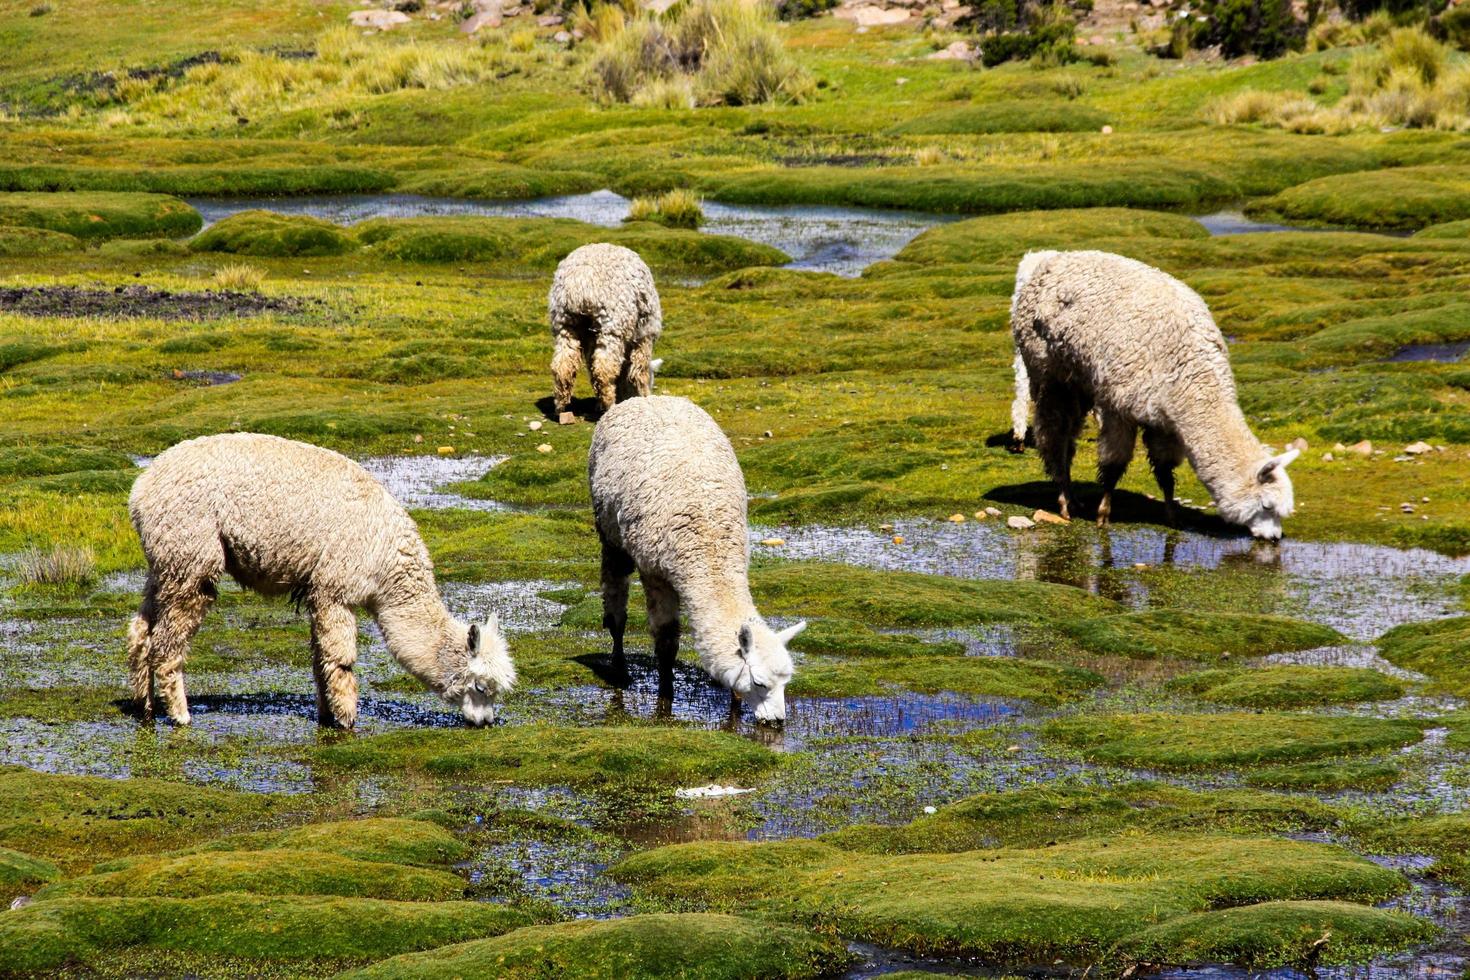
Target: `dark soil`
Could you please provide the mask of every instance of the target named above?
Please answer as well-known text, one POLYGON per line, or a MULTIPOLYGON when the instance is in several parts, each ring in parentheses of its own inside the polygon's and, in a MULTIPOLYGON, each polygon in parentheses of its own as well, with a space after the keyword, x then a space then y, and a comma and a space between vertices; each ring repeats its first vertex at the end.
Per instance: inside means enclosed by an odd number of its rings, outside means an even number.
POLYGON ((119 318, 142 317, 170 320, 202 320, 228 316, 244 316, 268 313, 301 313, 315 301, 232 291, 171 292, 138 285, 109 289, 62 286, 0 288, 0 310, 31 316, 72 317, 110 316, 119 318))

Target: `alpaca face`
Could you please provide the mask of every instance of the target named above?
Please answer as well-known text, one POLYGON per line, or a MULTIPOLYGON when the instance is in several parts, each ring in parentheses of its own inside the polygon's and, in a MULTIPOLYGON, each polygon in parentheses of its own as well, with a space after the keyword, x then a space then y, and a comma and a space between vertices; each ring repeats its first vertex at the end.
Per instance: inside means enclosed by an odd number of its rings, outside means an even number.
POLYGON ((465 686, 460 697, 462 714, 468 723, 476 727, 490 724, 495 718, 495 706, 497 697, 512 690, 516 680, 516 673, 496 617, 492 615, 486 623, 469 627, 466 647, 465 686))
POLYGON ((1294 489, 1285 467, 1299 455, 1299 450, 1290 450, 1259 465, 1252 477, 1251 484, 1243 503, 1233 514, 1222 509, 1222 515, 1233 522, 1246 526, 1255 538, 1276 541, 1283 537, 1282 521, 1294 513, 1294 489))
POLYGON ((794 665, 785 645, 806 627, 804 622, 777 633, 761 622, 743 624, 739 636, 740 670, 729 685, 751 708, 758 722, 783 722, 786 715, 784 691, 794 673, 794 665))

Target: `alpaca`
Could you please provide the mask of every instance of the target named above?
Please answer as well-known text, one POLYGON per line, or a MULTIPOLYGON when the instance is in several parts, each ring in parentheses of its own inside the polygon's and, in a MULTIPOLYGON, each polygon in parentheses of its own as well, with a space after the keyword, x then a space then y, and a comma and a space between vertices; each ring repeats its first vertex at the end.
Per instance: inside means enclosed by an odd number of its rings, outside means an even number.
POLYGON ((661 303, 650 270, 636 252, 617 245, 598 243, 578 247, 557 266, 549 296, 549 314, 554 343, 552 363, 555 408, 562 425, 576 421, 569 407, 580 361, 585 360, 595 394, 604 413, 616 402, 650 394, 656 364, 652 358, 653 345, 662 331, 661 303))
POLYGON ((704 670, 750 705, 760 722, 785 719, 785 688, 795 670, 786 646, 805 626, 804 622, 778 632, 767 625, 754 606, 748 583, 747 497, 743 476, 730 443, 711 416, 683 398, 652 396, 617 404, 598 422, 590 449, 589 480, 602 551, 603 625, 612 633, 614 666, 626 676, 623 641, 626 626, 629 576, 637 569, 644 589, 658 664, 660 698, 671 699, 680 634, 680 605, 686 609, 704 670))
POLYGON ((1030 402, 1035 401, 1035 439, 1047 473, 1058 485, 1060 512, 1069 517, 1072 504, 1070 473, 1076 440, 1087 412, 1095 407, 1099 416, 1098 477, 1103 489, 1097 523, 1108 524, 1114 489, 1132 457, 1139 428, 1171 522, 1175 519, 1174 470, 1186 457, 1213 496, 1222 517, 1264 539, 1277 540, 1294 508, 1293 486, 1285 468, 1299 455, 1295 449, 1274 457, 1252 434, 1239 407, 1225 341, 1202 298, 1178 280, 1138 261, 1099 251, 1059 252, 1028 253, 1020 262, 1010 318, 1016 345, 1016 395, 1012 407, 1013 449, 1023 441, 1030 402))
POLYGON ((244 587, 266 595, 290 595, 309 610, 319 724, 351 729, 356 722, 358 686, 352 670, 357 656, 357 606, 374 614, 392 655, 413 675, 460 710, 470 723, 481 726, 493 720, 496 697, 511 690, 517 677, 497 620, 468 626, 454 619, 443 604, 435 584, 432 563, 414 522, 390 494, 354 461, 329 450, 268 435, 236 433, 184 441, 161 454, 135 481, 128 506, 149 566, 141 608, 127 632, 131 694, 145 718, 153 717, 155 679, 168 714, 179 725, 190 721, 182 671, 191 640, 217 593, 217 582, 226 572, 244 587))

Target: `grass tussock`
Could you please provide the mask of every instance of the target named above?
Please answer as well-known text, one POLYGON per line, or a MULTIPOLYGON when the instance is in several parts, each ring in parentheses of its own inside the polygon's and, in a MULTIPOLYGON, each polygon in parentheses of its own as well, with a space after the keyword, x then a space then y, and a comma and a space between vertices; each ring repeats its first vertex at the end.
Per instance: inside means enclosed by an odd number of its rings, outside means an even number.
POLYGON ((589 73, 595 93, 602 101, 667 106, 804 102, 815 86, 810 76, 786 51, 774 13, 764 0, 692 0, 661 16, 646 14, 630 18, 608 4, 598 8, 592 33, 597 39, 589 73))
POLYGON ((676 189, 655 197, 638 197, 632 201, 626 221, 650 221, 676 228, 697 229, 704 221, 702 199, 694 192, 683 189, 676 189))
POLYGON ((219 289, 243 291, 257 291, 264 280, 266 275, 265 271, 257 267, 244 263, 233 263, 221 267, 214 272, 212 280, 219 289))
POLYGON ((95 555, 91 547, 57 544, 48 549, 33 548, 23 553, 17 565, 16 574, 20 584, 74 587, 89 585, 97 578, 97 567, 95 555))

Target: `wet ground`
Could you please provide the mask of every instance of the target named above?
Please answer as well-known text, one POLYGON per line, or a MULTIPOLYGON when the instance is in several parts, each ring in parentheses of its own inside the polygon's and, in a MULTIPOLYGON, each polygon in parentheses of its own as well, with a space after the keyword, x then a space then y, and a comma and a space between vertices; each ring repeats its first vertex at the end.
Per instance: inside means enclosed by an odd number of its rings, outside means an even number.
POLYGON ((1470 352, 1470 342, 1407 345, 1401 348, 1387 360, 1391 362, 1423 362, 1456 363, 1462 360, 1467 352, 1470 352))
MULTIPOLYGON (((740 205, 705 200, 703 232, 740 237, 779 248, 793 258, 787 267, 856 276, 871 263, 891 258, 920 233, 940 223, 959 220, 964 216, 867 208, 791 205, 777 206, 740 205)), ((243 210, 264 209, 284 214, 305 215, 347 225, 370 219, 434 216, 531 217, 567 218, 607 227, 621 226, 632 201, 608 189, 590 193, 530 200, 508 201, 433 197, 403 194, 308 196, 285 198, 194 198, 189 201, 202 215, 206 226, 243 210)), ((1196 218, 1213 235, 1312 230, 1248 219, 1241 212, 1228 210, 1196 218)))
MULTIPOLYGON (((595 668, 607 649, 601 633, 586 633, 587 682, 519 693, 502 707, 505 725, 542 721, 587 725, 660 718, 742 734, 790 754, 793 761, 741 795, 684 801, 652 821, 620 824, 588 797, 566 791, 476 787, 488 828, 501 808, 529 810, 576 822, 588 830, 585 836, 531 832, 488 841, 464 869, 474 884, 505 884, 556 903, 578 917, 626 913, 629 894, 603 872, 630 848, 709 837, 763 840, 813 836, 859 822, 899 824, 970 795, 1062 780, 1103 786, 1142 777, 1203 789, 1244 785, 1231 773, 1179 774, 1112 769, 1049 751, 1030 726, 1062 712, 1176 707, 1153 688, 1131 684, 1127 670, 1157 670, 1157 665, 1127 663, 1092 700, 1054 709, 1017 699, 903 692, 877 697, 792 697, 784 730, 764 729, 694 664, 679 664, 673 702, 659 702, 652 659, 639 651, 630 655, 631 687, 618 691, 597 683, 595 668)), ((883 528, 813 526, 751 529, 756 559, 811 559, 972 579, 1032 579, 1077 586, 1141 610, 1185 587, 1242 591, 1262 611, 1293 615, 1336 627, 1354 643, 1262 658, 1262 662, 1367 666, 1416 682, 1422 678, 1383 662, 1369 642, 1393 625, 1452 614, 1470 560, 1383 547, 1287 541, 1268 547, 1240 538, 1122 524, 1105 533, 1085 524, 1016 533, 995 520, 954 523, 908 519, 883 528)), ((44 771, 119 777, 153 775, 264 792, 347 793, 364 806, 392 798, 392 777, 361 778, 346 786, 317 772, 300 748, 330 737, 317 729, 310 671, 304 664, 269 663, 189 673, 193 726, 141 725, 118 707, 83 722, 0 717, 0 760, 44 771)), ((7 688, 95 687, 123 692, 119 620, 0 618, 0 682, 7 688)), ((458 712, 404 678, 372 625, 364 625, 358 674, 363 683, 359 729, 366 734, 409 728, 460 726, 458 712)), ((1389 813, 1470 807, 1470 787, 1459 754, 1445 748, 1443 728, 1432 728, 1423 742, 1395 753, 1408 775, 1392 790, 1327 795, 1389 813)), ((1463 968, 1470 905, 1464 895, 1411 869, 1416 890, 1392 905, 1427 915, 1446 927, 1445 938, 1431 947, 1352 970, 1319 971, 1318 976, 1384 978, 1441 976, 1463 968)), ((364 458, 363 464, 411 509, 497 509, 495 502, 465 499, 443 488, 484 475, 497 457, 364 458)), ((519 636, 554 628, 566 606, 545 596, 568 582, 444 583, 445 601, 461 617, 498 613, 515 651, 519 636)), ((991 627, 928 632, 927 639, 961 639, 972 657, 1035 655, 1015 628, 991 627)), ((987 976, 976 964, 902 956, 855 945, 864 961, 848 975, 866 978, 906 967, 987 976)), ((1454 698, 1410 698, 1334 711, 1405 717, 1435 717, 1462 707, 1454 698)), ((104 579, 99 595, 131 595, 142 585, 138 572, 104 579)), ((1170 977, 1242 977, 1257 974, 1223 967, 1164 973, 1170 977)), ((291 623, 290 608, 278 603, 276 623, 291 623)))
POLYGON ((39 317, 109 317, 113 318, 142 317, 169 320, 203 320, 228 316, 244 316, 268 313, 298 313, 308 309, 310 300, 222 290, 172 292, 139 285, 106 289, 93 289, 71 286, 0 287, 0 311, 39 317))

